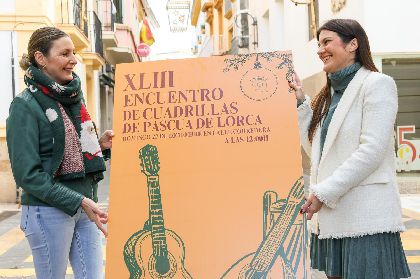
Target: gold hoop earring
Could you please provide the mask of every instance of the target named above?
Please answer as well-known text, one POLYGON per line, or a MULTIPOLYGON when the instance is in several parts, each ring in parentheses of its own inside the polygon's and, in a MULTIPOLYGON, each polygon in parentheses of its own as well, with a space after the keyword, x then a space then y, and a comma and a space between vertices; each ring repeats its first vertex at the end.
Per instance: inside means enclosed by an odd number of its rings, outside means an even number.
POLYGON ((46 65, 44 65, 43 64, 42 69, 45 69, 46 67, 46 65))

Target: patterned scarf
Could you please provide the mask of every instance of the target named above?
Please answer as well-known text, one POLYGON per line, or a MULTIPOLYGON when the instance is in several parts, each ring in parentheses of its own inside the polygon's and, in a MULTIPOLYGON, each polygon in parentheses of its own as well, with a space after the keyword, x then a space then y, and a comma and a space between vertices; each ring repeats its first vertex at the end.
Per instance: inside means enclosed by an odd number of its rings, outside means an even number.
POLYGON ((26 70, 24 80, 29 90, 38 102, 45 113, 54 133, 53 144, 53 161, 52 172, 55 178, 62 180, 66 180, 84 177, 87 174, 92 174, 96 182, 103 178, 102 172, 105 171, 105 165, 99 143, 95 127, 85 107, 81 85, 79 77, 73 72, 73 80, 65 85, 61 85, 52 80, 39 69, 32 65, 26 70))

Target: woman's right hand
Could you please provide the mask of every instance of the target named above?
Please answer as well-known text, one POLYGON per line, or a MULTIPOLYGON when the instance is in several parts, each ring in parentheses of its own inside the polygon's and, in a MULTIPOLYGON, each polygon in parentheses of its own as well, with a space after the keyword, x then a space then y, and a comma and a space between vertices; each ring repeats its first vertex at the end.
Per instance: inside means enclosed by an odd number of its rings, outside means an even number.
POLYGON ((300 79, 296 73, 294 73, 292 79, 293 80, 288 80, 289 85, 294 91, 295 96, 298 102, 299 101, 304 101, 305 97, 304 93, 303 92, 303 87, 302 83, 300 79))
POLYGON ((105 237, 107 237, 107 231, 105 227, 104 226, 108 221, 108 217, 107 213, 101 210, 98 205, 94 201, 90 199, 85 197, 82 201, 81 206, 84 211, 87 215, 90 220, 95 223, 97 227, 101 230, 105 237))

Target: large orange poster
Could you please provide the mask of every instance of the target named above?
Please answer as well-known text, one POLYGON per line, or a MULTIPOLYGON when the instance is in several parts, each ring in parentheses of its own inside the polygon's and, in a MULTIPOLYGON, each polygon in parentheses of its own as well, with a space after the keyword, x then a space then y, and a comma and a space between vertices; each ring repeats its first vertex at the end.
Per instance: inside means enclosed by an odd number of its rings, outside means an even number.
POLYGON ((106 269, 106 278, 193 278, 204 279, 227 278, 308 278, 306 253, 307 235, 299 210, 304 196, 295 98, 288 90, 287 78, 293 75, 292 57, 288 51, 247 55, 160 61, 117 65, 114 110, 114 137, 113 145, 106 269))

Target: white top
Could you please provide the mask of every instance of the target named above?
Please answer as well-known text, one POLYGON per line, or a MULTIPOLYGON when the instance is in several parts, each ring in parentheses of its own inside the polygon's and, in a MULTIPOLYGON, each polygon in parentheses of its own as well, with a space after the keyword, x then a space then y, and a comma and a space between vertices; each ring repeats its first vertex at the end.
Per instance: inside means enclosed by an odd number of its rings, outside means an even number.
POLYGON ((319 212, 309 222, 311 231, 319 235, 319 239, 330 238, 356 237, 385 232, 397 232, 406 230, 402 223, 400 198, 396 178, 394 144, 394 125, 398 106, 397 89, 394 80, 389 76, 376 72, 372 72, 362 67, 357 73, 346 89, 336 109, 329 126, 322 155, 320 151, 320 126, 316 130, 312 145, 308 139, 308 129, 313 113, 308 95, 305 102, 298 109, 301 144, 311 159, 311 171, 309 191, 317 196, 324 204, 319 212))

